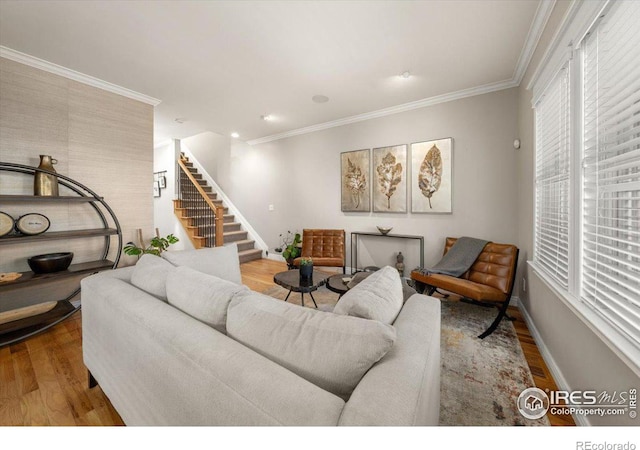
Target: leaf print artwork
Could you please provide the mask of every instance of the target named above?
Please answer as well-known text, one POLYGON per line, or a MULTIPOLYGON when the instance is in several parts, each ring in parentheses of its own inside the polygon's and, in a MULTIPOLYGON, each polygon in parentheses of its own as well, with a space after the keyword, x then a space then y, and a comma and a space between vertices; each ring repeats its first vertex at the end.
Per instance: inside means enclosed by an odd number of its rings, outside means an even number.
POLYGON ((402 167, 401 163, 396 163, 396 157, 390 153, 387 153, 382 160, 381 164, 377 166, 376 170, 378 174, 378 181, 381 191, 387 198, 387 208, 390 209, 391 205, 390 200, 402 178, 402 167))
POLYGON ((348 157, 348 168, 347 172, 345 176, 345 183, 351 194, 356 208, 360 206, 361 195, 364 191, 366 187, 366 176, 362 172, 361 168, 355 164, 348 157))
POLYGON ((418 186, 424 196, 428 199, 430 208, 432 209, 431 198, 439 189, 442 181, 443 167, 441 153, 437 146, 433 145, 427 153, 420 167, 418 182, 418 186))

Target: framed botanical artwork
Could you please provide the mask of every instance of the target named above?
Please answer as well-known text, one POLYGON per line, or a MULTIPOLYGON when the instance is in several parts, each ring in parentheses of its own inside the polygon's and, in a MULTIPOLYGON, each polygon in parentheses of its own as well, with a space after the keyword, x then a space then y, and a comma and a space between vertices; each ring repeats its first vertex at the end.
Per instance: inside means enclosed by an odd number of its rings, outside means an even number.
POLYGON ((373 208, 374 212, 386 212, 403 213, 407 211, 407 145, 397 145, 397 146, 377 148, 373 149, 373 173, 372 177, 373 193, 373 208))
POLYGON ((452 137, 436 140, 411 144, 411 212, 416 213, 452 213, 452 137))
POLYGON ((161 195, 161 193, 159 181, 154 181, 153 186, 153 196, 156 197, 160 197, 161 195))
POLYGON ((371 208, 370 191, 370 149, 351 151, 341 153, 341 210, 344 212, 369 212, 371 208))

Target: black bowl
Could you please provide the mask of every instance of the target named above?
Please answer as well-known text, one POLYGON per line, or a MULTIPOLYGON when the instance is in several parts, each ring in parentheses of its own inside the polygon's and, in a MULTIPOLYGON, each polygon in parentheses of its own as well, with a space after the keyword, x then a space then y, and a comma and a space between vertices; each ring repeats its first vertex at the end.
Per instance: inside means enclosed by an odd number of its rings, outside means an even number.
POLYGON ((37 274, 51 273, 54 272, 63 271, 67 269, 71 263, 74 254, 71 252, 65 252, 61 253, 53 253, 33 256, 28 259, 28 263, 33 272, 37 274))

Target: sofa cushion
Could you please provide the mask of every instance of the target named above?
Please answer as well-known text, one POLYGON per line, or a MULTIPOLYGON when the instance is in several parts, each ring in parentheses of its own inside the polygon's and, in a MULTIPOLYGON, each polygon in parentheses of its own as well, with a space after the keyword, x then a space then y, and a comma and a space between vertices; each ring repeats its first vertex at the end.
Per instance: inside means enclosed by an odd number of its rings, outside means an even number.
POLYGON ((172 251, 163 252, 162 257, 171 263, 176 266, 186 266, 206 274, 215 276, 237 284, 242 284, 238 253, 237 244, 233 244, 226 246, 194 250, 172 251))
POLYGON ((395 328, 379 322, 338 315, 290 304, 258 293, 250 292, 233 299, 228 309, 227 332, 229 336, 316 385, 345 399, 350 395, 364 374, 392 348, 396 335, 395 328))
POLYGON ((189 315, 226 335, 227 309, 234 295, 249 289, 245 286, 236 284, 211 275, 204 274, 188 267, 182 266, 169 273, 166 282, 166 288, 168 303, 189 315))
POLYGON ((388 324, 392 324, 402 308, 403 302, 403 292, 402 283, 398 271, 390 266, 386 266, 365 278, 341 297, 333 312, 337 314, 346 315, 379 321, 388 324))
POLYGON ((166 302, 167 301, 166 280, 169 273, 176 269, 173 265, 159 257, 154 255, 144 254, 138 261, 131 274, 131 284, 136 287, 166 302))

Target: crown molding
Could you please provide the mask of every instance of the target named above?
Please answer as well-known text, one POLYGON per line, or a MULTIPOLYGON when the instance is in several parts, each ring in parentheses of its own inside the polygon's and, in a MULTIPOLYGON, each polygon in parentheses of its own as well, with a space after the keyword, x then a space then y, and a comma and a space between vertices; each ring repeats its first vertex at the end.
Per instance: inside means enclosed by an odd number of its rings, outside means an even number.
POLYGON ((529 30, 516 67, 513 78, 519 86, 530 63, 536 48, 553 10, 557 0, 542 0, 539 4, 529 30))
POLYGON ((567 31, 571 23, 574 19, 578 11, 580 4, 577 0, 573 0, 565 14, 561 22, 553 36, 543 55, 526 87, 527 90, 531 90, 533 86, 537 81, 541 74, 543 68, 547 66, 552 55, 558 47, 560 43, 560 39, 567 31))
POLYGON ((366 113, 335 120, 259 138, 247 141, 248 145, 255 145, 313 132, 323 130, 391 115, 435 105, 474 96, 516 87, 518 84, 513 80, 505 80, 498 82, 484 85, 440 95, 366 113))
POLYGON ((154 106, 154 107, 161 103, 161 100, 128 89, 108 82, 73 70, 50 62, 0 45, 0 56, 7 59, 39 69, 57 75, 116 94, 135 100, 154 106))

